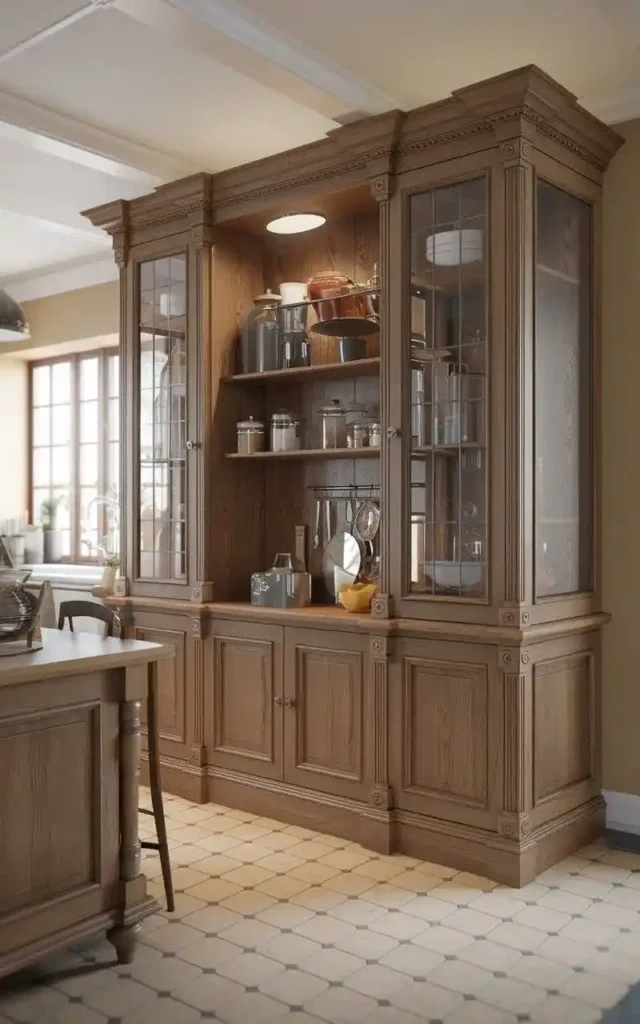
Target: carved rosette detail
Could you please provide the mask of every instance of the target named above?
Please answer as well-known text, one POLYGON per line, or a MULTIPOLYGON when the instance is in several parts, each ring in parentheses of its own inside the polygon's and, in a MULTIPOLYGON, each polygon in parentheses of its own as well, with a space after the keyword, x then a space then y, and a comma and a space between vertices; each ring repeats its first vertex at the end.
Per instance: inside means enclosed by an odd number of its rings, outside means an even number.
POLYGON ((196 602, 201 601, 202 597, 202 592, 200 588, 197 587, 192 589, 191 600, 196 602))
POLYGON ((389 642, 387 637, 372 637, 370 641, 370 648, 372 656, 377 660, 387 660, 389 653, 389 642))
POLYGON ((505 669, 517 669, 519 664, 525 665, 529 664, 530 658, 530 653, 526 650, 520 650, 516 648, 509 648, 500 650, 499 659, 501 666, 505 669))
POLYGON ((499 609, 499 624, 507 626, 513 626, 520 627, 530 625, 530 612, 520 608, 513 608, 503 607, 499 609))
POLYGON ((498 821, 498 833, 503 836, 510 839, 523 840, 527 838, 531 833, 531 824, 527 815, 514 815, 512 816, 499 816, 498 821))
POLYGON ((531 143, 525 139, 522 138, 505 142, 501 146, 501 153, 504 160, 510 163, 520 160, 525 161, 529 160, 531 156, 531 143))
POLYGON ((371 193, 376 200, 381 202, 389 199, 393 191, 393 178, 391 174, 385 173, 372 178, 370 182, 371 193))
POLYGON ((202 628, 201 619, 197 618, 193 618, 191 621, 191 630, 193 638, 201 638, 202 633, 200 628, 202 628))
POLYGON ((369 792, 369 802, 371 806, 380 809, 388 810, 392 805, 392 791, 390 787, 383 785, 374 785, 369 792))
POLYGON ((371 614, 376 617, 385 618, 392 618, 392 598, 386 594, 379 594, 372 600, 371 610, 371 614))

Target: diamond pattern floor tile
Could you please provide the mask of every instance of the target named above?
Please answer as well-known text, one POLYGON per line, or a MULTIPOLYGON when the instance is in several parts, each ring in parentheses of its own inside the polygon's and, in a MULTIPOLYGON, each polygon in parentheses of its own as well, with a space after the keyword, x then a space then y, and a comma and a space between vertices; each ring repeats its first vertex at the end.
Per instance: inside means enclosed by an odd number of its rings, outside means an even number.
MULTIPOLYGON (((594 1024, 640 980, 640 855, 607 849, 606 843, 595 843, 544 872, 537 881, 520 889, 498 886, 485 878, 402 855, 380 856, 351 841, 213 804, 200 806, 168 796, 166 806, 176 898, 176 913, 159 912, 143 924, 142 938, 134 964, 116 967, 113 948, 101 938, 50 958, 32 971, 0 982, 0 1024, 203 1024, 210 1019, 229 1024, 389 1024, 594 1024)), ((143 856, 151 892, 165 904, 157 854, 147 850, 143 856)))

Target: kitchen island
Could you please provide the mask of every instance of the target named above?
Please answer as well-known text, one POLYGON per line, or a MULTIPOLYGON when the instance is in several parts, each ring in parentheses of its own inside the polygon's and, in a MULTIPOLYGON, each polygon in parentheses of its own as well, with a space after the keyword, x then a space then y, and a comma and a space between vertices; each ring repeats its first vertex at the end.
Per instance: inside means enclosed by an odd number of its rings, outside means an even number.
POLYGON ((157 908, 156 901, 147 895, 145 878, 140 873, 140 848, 138 836, 138 771, 142 701, 146 699, 148 673, 155 662, 173 657, 173 648, 159 644, 43 629, 43 649, 0 659, 0 957, 0 977, 55 951, 105 929, 121 963, 131 961, 141 920, 157 908))

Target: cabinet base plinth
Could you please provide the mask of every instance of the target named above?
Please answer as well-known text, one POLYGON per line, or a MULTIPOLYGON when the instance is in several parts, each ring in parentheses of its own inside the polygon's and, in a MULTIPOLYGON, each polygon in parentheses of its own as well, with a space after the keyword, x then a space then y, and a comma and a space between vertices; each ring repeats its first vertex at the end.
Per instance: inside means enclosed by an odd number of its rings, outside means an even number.
MULTIPOLYGON (((160 759, 161 786, 163 791, 198 804, 207 803, 207 781, 205 775, 205 768, 162 755, 160 759)), ((142 785, 149 786, 149 768, 147 752, 142 752, 140 766, 140 781, 142 785)))

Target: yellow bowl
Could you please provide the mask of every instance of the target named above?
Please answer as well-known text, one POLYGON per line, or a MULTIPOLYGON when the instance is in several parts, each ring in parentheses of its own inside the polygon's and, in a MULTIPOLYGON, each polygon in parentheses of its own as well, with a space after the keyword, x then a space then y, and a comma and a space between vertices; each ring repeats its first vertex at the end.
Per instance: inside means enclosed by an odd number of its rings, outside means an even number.
POLYGON ((348 612, 356 613, 360 613, 368 611, 377 588, 375 584, 343 584, 339 589, 339 601, 348 612))

